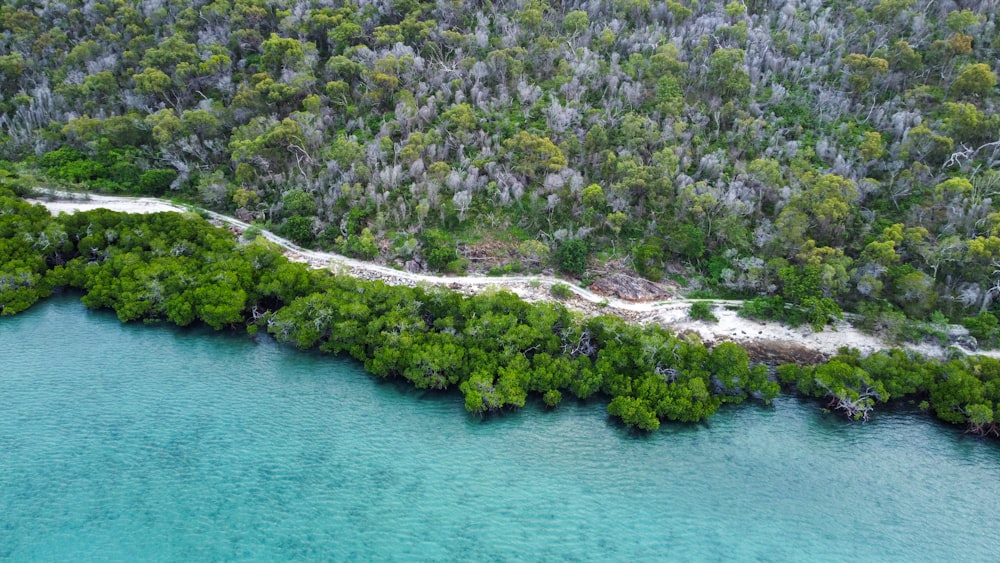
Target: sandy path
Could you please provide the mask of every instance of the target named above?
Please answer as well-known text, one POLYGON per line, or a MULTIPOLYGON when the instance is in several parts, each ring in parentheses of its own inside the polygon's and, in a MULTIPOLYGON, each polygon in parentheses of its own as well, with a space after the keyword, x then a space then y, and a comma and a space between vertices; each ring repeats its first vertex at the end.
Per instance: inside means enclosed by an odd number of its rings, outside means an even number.
MULTIPOLYGON (((746 344, 758 344, 775 347, 803 348, 829 356, 845 345, 867 354, 893 345, 842 322, 821 332, 814 332, 808 327, 793 328, 779 323, 751 320, 739 317, 735 311, 740 301, 711 300, 718 322, 695 321, 687 315, 692 301, 684 298, 654 302, 633 302, 599 295, 556 278, 547 276, 439 276, 411 273, 336 254, 305 249, 268 231, 262 231, 262 236, 285 249, 290 260, 306 263, 315 268, 330 268, 338 273, 369 280, 378 279, 392 285, 414 286, 420 284, 443 286, 469 295, 498 287, 511 291, 527 301, 552 301, 550 290, 555 283, 565 283, 574 294, 574 298, 562 302, 568 307, 589 314, 614 314, 636 323, 659 323, 677 332, 694 332, 707 342, 729 341, 746 344)), ((102 208, 131 213, 151 213, 165 211, 187 212, 193 210, 161 199, 77 194, 69 192, 51 191, 46 199, 27 199, 33 203, 43 205, 54 214, 102 208)), ((198 210, 216 222, 242 231, 250 227, 246 222, 214 212, 198 210)), ((914 345, 908 343, 907 348, 932 356, 942 356, 946 350, 942 347, 928 344, 914 345)), ((1000 352, 979 352, 1000 358, 1000 352)))
MULTIPOLYGON (((83 200, 65 201, 50 201, 28 200, 43 205, 49 209, 54 215, 61 212, 72 213, 80 211, 87 211, 100 208, 111 208, 110 205, 116 205, 112 202, 103 202, 96 200, 87 201, 83 200)), ((115 211, 125 211, 129 213, 152 213, 164 211, 178 211, 176 207, 168 203, 153 199, 144 198, 130 201, 128 206, 114 207, 115 211)))

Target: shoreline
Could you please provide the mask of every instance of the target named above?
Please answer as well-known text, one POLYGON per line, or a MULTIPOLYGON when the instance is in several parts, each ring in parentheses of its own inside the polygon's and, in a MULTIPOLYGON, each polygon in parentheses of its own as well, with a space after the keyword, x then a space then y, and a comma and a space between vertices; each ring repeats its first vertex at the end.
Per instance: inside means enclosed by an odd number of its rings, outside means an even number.
MULTIPOLYGON (((657 323, 678 334, 694 333, 708 345, 731 341, 753 351, 758 358, 814 363, 833 356, 842 347, 852 347, 867 355, 883 349, 902 348, 930 357, 942 358, 950 348, 930 343, 893 345, 876 336, 865 333, 842 320, 817 333, 807 326, 794 328, 774 321, 760 321, 739 317, 734 309, 741 301, 717 299, 704 300, 683 298, 648 302, 637 302, 599 295, 552 276, 441 276, 412 273, 332 253, 305 249, 271 232, 262 230, 264 238, 281 247, 289 260, 304 263, 313 268, 328 268, 339 274, 367 280, 380 280, 389 285, 414 286, 424 284, 444 287, 465 294, 473 294, 496 289, 508 290, 529 302, 558 301, 569 309, 589 315, 614 314, 629 322, 640 324, 657 323), (687 316, 690 304, 700 301, 710 302, 718 322, 698 321, 687 316), (551 296, 550 289, 556 283, 566 284, 574 294, 571 299, 557 300, 551 296)), ((101 209, 131 213, 190 212, 194 210, 157 198, 95 195, 52 190, 24 200, 45 207, 54 215, 101 209)), ((251 226, 235 218, 207 210, 198 210, 218 225, 242 232, 251 226)), ((972 351, 956 348, 965 354, 1000 357, 1000 351, 972 351)))

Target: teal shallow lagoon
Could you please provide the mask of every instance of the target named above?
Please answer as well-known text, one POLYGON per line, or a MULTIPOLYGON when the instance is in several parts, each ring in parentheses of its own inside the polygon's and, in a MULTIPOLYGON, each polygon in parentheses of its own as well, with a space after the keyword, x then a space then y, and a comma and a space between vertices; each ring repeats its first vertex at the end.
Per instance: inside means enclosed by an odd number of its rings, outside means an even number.
POLYGON ((668 426, 647 438, 631 434, 608 420, 600 400, 547 412, 535 404, 510 415, 481 422, 467 417, 458 395, 423 393, 370 378, 353 362, 287 349, 264 339, 163 326, 121 325, 112 314, 88 312, 72 297, 54 298, 17 317, 0 319, 0 348, 6 352, 0 376, 0 560, 287 560, 291 559, 582 560, 997 560, 995 524, 1000 501, 1000 447, 905 410, 880 413, 871 424, 849 424, 810 403, 783 397, 772 410, 750 406, 724 410, 701 426, 668 426))

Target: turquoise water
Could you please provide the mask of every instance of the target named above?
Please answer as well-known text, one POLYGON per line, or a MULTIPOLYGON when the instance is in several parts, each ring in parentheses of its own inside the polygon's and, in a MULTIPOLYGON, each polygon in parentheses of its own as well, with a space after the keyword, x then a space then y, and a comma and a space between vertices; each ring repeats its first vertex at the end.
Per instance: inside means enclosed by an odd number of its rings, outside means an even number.
POLYGON ((546 412, 537 403, 510 415, 479 422, 467 416, 457 395, 423 393, 368 377, 355 363, 286 349, 265 339, 159 326, 121 325, 112 314, 88 312, 71 297, 54 298, 18 317, 0 319, 0 348, 5 352, 0 377, 0 560, 413 560, 905 560, 994 561, 998 558, 995 525, 1000 505, 1000 448, 908 412, 885 412, 864 426, 824 415, 814 404, 783 397, 773 409, 749 407, 725 410, 701 426, 668 426, 649 437, 634 436, 608 420, 599 401, 546 412))

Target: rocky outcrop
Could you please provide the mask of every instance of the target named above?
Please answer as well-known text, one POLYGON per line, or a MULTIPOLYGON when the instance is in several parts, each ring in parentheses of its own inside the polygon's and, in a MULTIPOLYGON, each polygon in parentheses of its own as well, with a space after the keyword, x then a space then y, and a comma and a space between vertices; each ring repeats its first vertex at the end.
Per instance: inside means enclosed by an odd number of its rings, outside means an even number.
POLYGON ((673 289, 665 285, 619 273, 605 276, 598 279, 589 286, 590 291, 599 295, 618 298, 629 301, 641 302, 662 300, 672 298, 675 293, 673 289))
POLYGON ((757 340, 738 341, 739 345, 743 347, 753 361, 776 365, 788 363, 803 365, 816 365, 829 361, 829 356, 819 351, 791 341, 757 339, 757 340))

